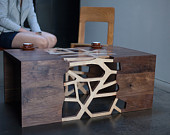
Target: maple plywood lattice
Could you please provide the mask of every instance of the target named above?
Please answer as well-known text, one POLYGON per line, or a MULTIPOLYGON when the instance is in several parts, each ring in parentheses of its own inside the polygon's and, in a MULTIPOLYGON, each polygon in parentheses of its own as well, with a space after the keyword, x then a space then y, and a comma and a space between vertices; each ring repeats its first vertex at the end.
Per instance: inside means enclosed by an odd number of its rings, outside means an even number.
POLYGON ((89 51, 82 49, 71 48, 67 49, 59 48, 54 48, 56 49, 51 49, 47 51, 51 54, 56 54, 61 56, 64 57, 64 60, 69 62, 69 69, 67 73, 65 75, 65 80, 64 84, 65 88, 65 102, 71 102, 76 103, 79 105, 79 109, 77 113, 75 115, 71 116, 64 117, 63 116, 62 121, 66 121, 75 120, 81 119, 84 113, 87 113, 89 117, 93 117, 104 116, 112 114, 112 113, 114 109, 120 113, 121 113, 121 109, 117 106, 117 103, 119 99, 116 97, 118 89, 115 88, 108 92, 99 92, 105 89, 106 89, 115 85, 118 85, 116 79, 116 77, 112 77, 112 79, 108 79, 113 75, 115 76, 117 75, 117 71, 115 68, 114 70, 109 68, 108 63, 112 64, 114 63, 114 59, 113 58, 109 58, 105 53, 98 53, 97 50, 89 51), (93 113, 89 108, 93 101, 98 98, 105 98, 108 97, 114 97, 111 102, 111 103, 110 107, 106 110, 93 113), (90 67, 94 65, 101 69, 101 71, 102 75, 98 77, 87 77, 90 72, 90 67), (79 71, 81 70, 83 66, 89 67, 89 71, 87 72, 79 71), (87 96, 86 100, 82 103, 81 98, 82 94, 88 95, 87 96), (77 66, 79 70, 74 70, 77 66), (98 82, 93 86, 94 82, 98 82), (68 86, 72 86, 71 90, 68 86))

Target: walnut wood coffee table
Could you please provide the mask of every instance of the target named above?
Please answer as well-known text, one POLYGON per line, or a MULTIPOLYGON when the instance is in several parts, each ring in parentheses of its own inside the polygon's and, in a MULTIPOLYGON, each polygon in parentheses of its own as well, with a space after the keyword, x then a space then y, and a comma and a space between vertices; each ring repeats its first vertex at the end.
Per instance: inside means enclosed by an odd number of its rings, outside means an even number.
MULTIPOLYGON (((99 115, 95 114, 90 113, 87 103, 81 104, 82 109, 79 112, 76 118, 74 117, 62 118, 62 110, 64 101, 71 101, 76 102, 79 100, 75 99, 66 97, 64 96, 68 96, 71 91, 67 91, 67 86, 73 83, 75 84, 75 80, 79 77, 75 74, 82 74, 78 71, 72 73, 70 69, 69 69, 71 65, 76 67, 75 60, 77 63, 80 57, 80 61, 84 56, 83 55, 79 56, 75 59, 70 59, 72 54, 68 54, 65 57, 63 53, 60 53, 60 55, 52 54, 40 49, 36 49, 33 51, 24 51, 20 49, 9 49, 4 51, 4 68, 5 72, 4 76, 5 86, 5 102, 18 102, 20 107, 21 113, 21 119, 22 127, 26 127, 31 126, 45 124, 77 119, 85 110, 90 115, 94 117, 99 115), (65 76, 65 83, 63 83, 64 75, 67 72, 69 76, 65 76), (69 78, 72 78, 70 82, 69 78)), ((117 108, 117 111, 124 112, 134 111, 152 108, 154 83, 155 71, 156 56, 151 54, 146 53, 130 49, 119 47, 105 47, 99 50, 98 54, 102 57, 108 62, 113 59, 117 66, 109 64, 108 67, 116 69, 120 71, 114 72, 111 73, 116 74, 116 78, 114 78, 119 86, 119 91, 116 92, 116 98, 126 102, 126 108, 120 110, 117 108), (117 69, 118 62, 120 67, 117 69)), ((85 64, 90 65, 90 69, 88 77, 93 79, 94 75, 99 75, 101 70, 95 65, 87 63, 85 64)), ((102 93, 98 94, 96 91, 96 95, 93 98, 105 96, 111 96, 111 93, 102 93)), ((84 47, 83 50, 94 51, 89 47, 84 47)), ((79 83, 79 89, 82 89, 83 94, 82 82, 79 83)), ((100 117, 104 115, 104 113, 99 113, 100 117)), ((112 77, 112 75, 109 79, 105 78, 108 82, 112 77)), ((89 82, 89 79, 84 79, 85 81, 89 82)), ((87 100, 90 105, 91 100, 87 100)), ((116 109, 116 105, 113 105, 114 109, 116 109)), ((86 61, 91 59, 87 58, 86 61)), ((95 85, 89 85, 92 87, 95 85)), ((90 91, 93 93, 93 90, 90 91)))

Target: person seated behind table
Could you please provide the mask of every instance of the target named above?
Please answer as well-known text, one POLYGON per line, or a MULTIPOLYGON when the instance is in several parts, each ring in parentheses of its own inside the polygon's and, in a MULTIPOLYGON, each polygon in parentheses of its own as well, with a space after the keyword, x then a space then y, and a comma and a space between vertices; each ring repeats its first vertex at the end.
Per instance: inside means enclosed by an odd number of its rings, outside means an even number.
POLYGON ((55 36, 51 34, 46 32, 42 32, 38 23, 36 15, 34 11, 33 0, 0 0, 0 47, 7 48, 19 48, 21 47, 23 43, 27 42, 32 43, 39 48, 50 48, 54 47, 57 41, 57 40, 55 36), (30 27, 30 30, 24 28, 24 23, 27 18, 28 22, 28 23, 30 27))

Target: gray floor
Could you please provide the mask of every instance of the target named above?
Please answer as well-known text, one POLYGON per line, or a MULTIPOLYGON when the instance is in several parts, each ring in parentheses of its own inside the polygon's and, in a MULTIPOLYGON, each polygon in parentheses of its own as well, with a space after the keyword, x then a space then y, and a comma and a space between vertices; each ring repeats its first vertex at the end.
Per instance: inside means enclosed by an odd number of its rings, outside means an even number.
POLYGON ((169 100, 170 96, 170 93, 164 90, 156 89, 154 91, 154 98, 153 109, 127 113, 120 114, 116 114, 111 116, 84 120, 54 124, 27 128, 20 128, 18 121, 13 110, 9 105, 5 105, 3 102, 3 98, 2 87, 0 89, 0 135, 56 135, 170 135, 170 104, 169 100))

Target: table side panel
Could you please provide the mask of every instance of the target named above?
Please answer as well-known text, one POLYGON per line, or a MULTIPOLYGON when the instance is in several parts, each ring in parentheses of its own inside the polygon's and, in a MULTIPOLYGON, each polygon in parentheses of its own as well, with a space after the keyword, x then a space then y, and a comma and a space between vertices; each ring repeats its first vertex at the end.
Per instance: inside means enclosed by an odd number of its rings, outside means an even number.
POLYGON ((152 108, 153 96, 154 85, 155 73, 156 56, 154 55, 149 55, 147 56, 141 56, 125 57, 115 58, 115 62, 120 62, 121 68, 117 75, 117 81, 119 85, 118 98, 119 98, 127 103, 126 109, 123 110, 123 112, 134 111, 152 108))
POLYGON ((22 62, 21 68, 22 90, 22 125, 23 127, 36 125, 52 123, 57 122, 61 122, 62 118, 62 109, 64 98, 64 93, 63 78, 64 74, 67 70, 68 64, 62 60, 49 60, 45 61, 22 62))
POLYGON ((152 108, 153 98, 153 90, 152 92, 150 91, 151 92, 137 94, 137 95, 128 96, 124 96, 120 97, 119 95, 119 97, 121 100, 126 101, 127 105, 126 104, 126 109, 123 109, 122 112, 137 111, 146 109, 150 109, 152 108))

